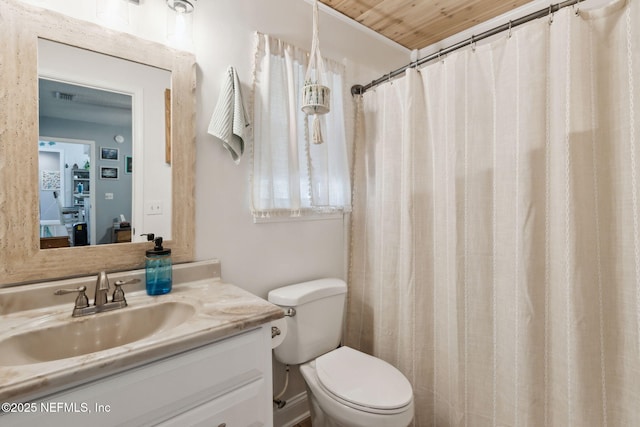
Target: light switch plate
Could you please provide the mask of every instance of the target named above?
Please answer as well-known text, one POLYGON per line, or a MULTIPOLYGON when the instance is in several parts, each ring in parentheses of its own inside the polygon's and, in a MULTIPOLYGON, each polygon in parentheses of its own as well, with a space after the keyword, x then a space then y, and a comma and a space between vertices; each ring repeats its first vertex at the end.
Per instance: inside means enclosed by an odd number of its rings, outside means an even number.
POLYGON ((159 200, 153 200, 151 201, 146 201, 145 204, 145 214, 148 215, 159 215, 163 213, 163 202, 159 200))

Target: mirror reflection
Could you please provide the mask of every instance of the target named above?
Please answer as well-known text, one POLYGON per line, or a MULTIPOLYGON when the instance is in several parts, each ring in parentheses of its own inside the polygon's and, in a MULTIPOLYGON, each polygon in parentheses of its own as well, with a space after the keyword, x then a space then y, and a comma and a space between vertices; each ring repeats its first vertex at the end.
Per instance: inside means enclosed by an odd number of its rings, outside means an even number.
POLYGON ((170 88, 170 72, 39 38, 38 42, 39 106, 39 138, 38 142, 40 214, 40 248, 94 245, 140 241, 136 234, 151 232, 171 238, 171 164, 165 157, 167 108, 165 92, 170 88))
POLYGON ((40 137, 38 143, 40 190, 40 235, 42 248, 62 247, 125 242, 131 241, 132 181, 132 96, 39 78, 39 109, 40 137), (96 194, 105 194, 105 199, 97 201, 96 194))

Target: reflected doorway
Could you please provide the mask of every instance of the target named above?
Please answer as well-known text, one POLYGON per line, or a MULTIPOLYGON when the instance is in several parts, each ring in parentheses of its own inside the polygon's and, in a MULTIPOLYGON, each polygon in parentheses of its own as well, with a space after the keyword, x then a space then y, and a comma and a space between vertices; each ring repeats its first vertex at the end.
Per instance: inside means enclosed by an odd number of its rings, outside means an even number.
POLYGON ((92 167, 95 163, 95 141, 79 140, 41 136, 38 142, 39 175, 40 233, 41 248, 96 245, 95 186, 95 171, 92 167))

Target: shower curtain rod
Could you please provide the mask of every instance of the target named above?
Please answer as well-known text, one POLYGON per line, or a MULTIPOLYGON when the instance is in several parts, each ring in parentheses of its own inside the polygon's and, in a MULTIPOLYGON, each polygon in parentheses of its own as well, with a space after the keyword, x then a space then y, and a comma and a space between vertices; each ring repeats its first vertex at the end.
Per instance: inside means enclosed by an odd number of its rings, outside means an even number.
POLYGON ((523 24, 552 14, 565 7, 571 6, 586 0, 568 0, 553 5, 512 21, 489 30, 477 35, 473 35, 469 38, 422 58, 410 63, 383 76, 365 85, 355 85, 351 87, 351 92, 352 96, 364 94, 368 90, 388 81, 394 77, 398 76, 408 69, 417 67, 442 56, 464 47, 475 44, 477 42, 523 24))

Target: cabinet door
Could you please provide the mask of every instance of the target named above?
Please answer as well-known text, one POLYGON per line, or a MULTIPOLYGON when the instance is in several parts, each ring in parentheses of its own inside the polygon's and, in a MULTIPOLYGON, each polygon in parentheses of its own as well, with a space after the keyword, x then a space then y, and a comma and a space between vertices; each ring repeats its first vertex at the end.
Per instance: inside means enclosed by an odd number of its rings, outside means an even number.
POLYGON ((182 427, 186 426, 199 427, 260 427, 270 425, 270 415, 265 410, 264 399, 265 383, 264 379, 260 379, 237 389, 158 425, 162 427, 182 427))

